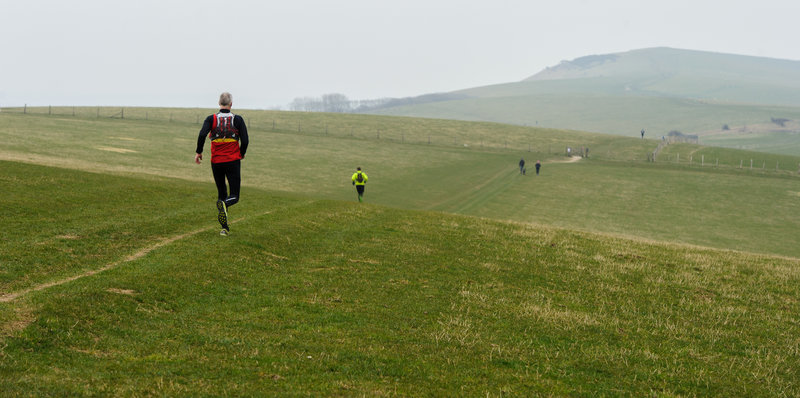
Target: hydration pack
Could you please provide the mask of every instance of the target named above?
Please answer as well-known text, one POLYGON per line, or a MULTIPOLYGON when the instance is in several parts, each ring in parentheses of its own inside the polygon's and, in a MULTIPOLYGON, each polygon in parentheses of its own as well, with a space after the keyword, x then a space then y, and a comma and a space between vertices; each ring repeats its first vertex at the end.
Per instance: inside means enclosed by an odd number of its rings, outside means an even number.
POLYGON ((356 181, 360 183, 364 181, 364 180, 363 176, 361 172, 358 172, 357 174, 356 181))
POLYGON ((214 115, 211 132, 208 134, 212 140, 219 139, 234 139, 238 140, 238 131, 234 126, 234 119, 235 115, 231 113, 219 113, 214 115))

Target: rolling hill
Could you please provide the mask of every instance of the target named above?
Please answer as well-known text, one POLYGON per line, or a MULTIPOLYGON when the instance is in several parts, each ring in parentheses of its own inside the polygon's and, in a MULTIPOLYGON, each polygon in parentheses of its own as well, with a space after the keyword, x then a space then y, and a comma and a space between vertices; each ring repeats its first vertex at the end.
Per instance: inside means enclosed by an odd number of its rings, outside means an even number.
POLYGON ((193 163, 194 141, 204 109, 125 109, 74 108, 0 112, 0 213, 4 222, 0 242, 0 396, 419 396, 576 395, 693 396, 798 396, 800 279, 798 157, 675 143, 662 148, 655 162, 645 161, 658 142, 629 137, 487 123, 375 116, 241 110, 251 129, 251 145, 243 165, 242 201, 230 209, 232 235, 219 237, 210 167, 193 163), (357 164, 370 174, 366 203, 358 204, 348 177, 357 164), (542 175, 519 175, 518 158, 543 161, 542 175), (588 158, 565 157, 566 146, 592 148, 588 158), (757 167, 739 167, 741 160, 753 158, 757 167))
POLYGON ((665 48, 651 48, 615 54, 586 56, 551 67, 520 81, 394 101, 369 112, 380 114, 497 122, 635 136, 644 128, 648 137, 660 138, 672 130, 699 136, 701 143, 790 154, 800 154, 800 61, 795 61, 665 48))

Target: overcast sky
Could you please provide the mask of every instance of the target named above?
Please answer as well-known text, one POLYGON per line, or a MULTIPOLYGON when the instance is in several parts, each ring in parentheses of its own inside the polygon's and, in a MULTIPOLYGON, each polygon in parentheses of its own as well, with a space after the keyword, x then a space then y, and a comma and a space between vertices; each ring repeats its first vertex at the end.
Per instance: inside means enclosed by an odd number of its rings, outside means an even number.
POLYGON ((285 106, 295 98, 341 92, 351 99, 412 96, 522 80, 549 66, 585 55, 613 53, 658 46, 799 60, 800 0, 681 0, 659 1, 637 0, 287 0, 283 1, 235 0, 227 1, 181 0, 0 0, 0 106, 92 105, 159 106, 214 108, 220 91, 233 92, 235 108, 259 109, 285 106))

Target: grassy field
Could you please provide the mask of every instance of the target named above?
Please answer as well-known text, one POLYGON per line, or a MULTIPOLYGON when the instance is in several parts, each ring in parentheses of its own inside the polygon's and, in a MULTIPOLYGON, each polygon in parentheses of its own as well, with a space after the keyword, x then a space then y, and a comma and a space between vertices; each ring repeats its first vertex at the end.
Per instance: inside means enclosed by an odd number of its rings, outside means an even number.
POLYGON ((660 138, 675 130, 687 134, 700 135, 701 143, 730 148, 743 148, 758 151, 799 155, 800 151, 800 141, 795 130, 787 134, 768 134, 760 132, 762 126, 770 124, 771 118, 787 118, 795 121, 800 120, 800 111, 797 107, 726 104, 700 100, 626 95, 611 96, 570 94, 566 95, 541 94, 533 96, 521 96, 474 98, 437 103, 406 106, 379 111, 383 114, 414 117, 447 118, 465 120, 503 122, 522 125, 590 131, 632 137, 638 136, 641 129, 645 129, 649 138, 660 138), (721 133, 722 125, 728 125, 731 130, 721 133))
POLYGON ((800 396, 799 285, 800 177, 797 172, 798 157, 684 144, 666 145, 653 164, 645 161, 660 141, 529 127, 423 119, 242 110, 251 128, 251 145, 244 163, 242 201, 231 209, 233 235, 221 239, 215 219, 215 192, 208 164, 192 163, 199 122, 208 110, 182 110, 88 108, 28 108, 25 113, 0 111, 0 182, 3 229, 0 233, 0 396, 61 395, 80 396, 419 395, 499 396, 503 395, 800 396), (358 205, 349 178, 356 165, 370 174, 365 204, 358 205), (565 147, 590 147, 589 159, 566 158, 565 147), (516 164, 521 156, 528 161, 528 175, 520 175, 516 164), (544 165, 537 177, 532 165, 539 158, 544 165))
MULTIPOLYGON (((797 172, 800 157, 681 144, 667 145, 652 165, 644 161, 660 141, 484 123, 346 115, 252 111, 241 112, 252 125, 252 144, 242 170, 245 186, 292 193, 320 199, 353 200, 355 196, 349 178, 356 166, 362 166, 370 177, 366 198, 370 202, 404 209, 435 210, 492 218, 641 237, 796 257, 800 256, 797 241, 800 182, 797 172), (532 164, 538 159, 544 163, 542 176, 518 176, 517 163, 524 156, 532 173, 532 164), (566 164, 565 147, 590 147, 590 158, 566 164), (277 126, 301 124, 307 131, 271 129, 273 119, 277 126), (482 137, 494 137, 499 146, 481 145, 482 137), (381 128, 381 138, 368 136, 366 130, 381 128), (738 169, 743 161, 748 166, 751 158, 757 167, 738 169), (361 126, 350 136, 347 126, 361 126)), ((0 158, 121 175, 143 175, 171 177, 211 184, 209 166, 193 164, 199 110, 173 110, 173 121, 133 118, 151 111, 143 109, 127 110, 125 119, 92 116, 91 109, 77 109, 89 114, 73 117, 63 109, 61 115, 0 113, 4 143, 0 158)))
MULTIPOLYGON (((0 396, 236 396, 271 395, 356 396, 532 396, 536 395, 729 396, 799 396, 800 261, 792 259, 622 238, 558 228, 291 195, 249 187, 246 199, 231 208, 232 236, 219 238, 214 217, 212 184, 140 174, 96 173, 15 162, 0 162, 0 204, 5 223, 0 246, 0 396)), ((663 171, 678 174, 680 166, 663 171)))

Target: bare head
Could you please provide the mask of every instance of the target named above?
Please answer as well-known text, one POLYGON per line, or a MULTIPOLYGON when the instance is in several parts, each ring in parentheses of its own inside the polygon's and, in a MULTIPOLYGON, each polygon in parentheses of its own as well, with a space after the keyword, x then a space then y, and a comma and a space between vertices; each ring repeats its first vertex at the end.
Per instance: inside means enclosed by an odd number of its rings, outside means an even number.
POLYGON ((232 95, 228 92, 224 92, 220 95, 219 102, 219 106, 222 108, 226 109, 230 109, 232 105, 232 95))

